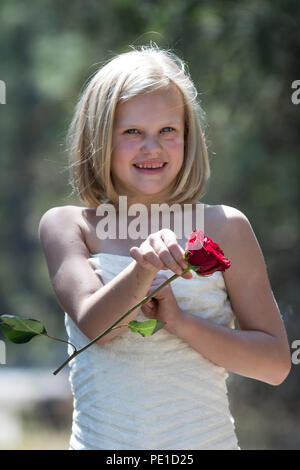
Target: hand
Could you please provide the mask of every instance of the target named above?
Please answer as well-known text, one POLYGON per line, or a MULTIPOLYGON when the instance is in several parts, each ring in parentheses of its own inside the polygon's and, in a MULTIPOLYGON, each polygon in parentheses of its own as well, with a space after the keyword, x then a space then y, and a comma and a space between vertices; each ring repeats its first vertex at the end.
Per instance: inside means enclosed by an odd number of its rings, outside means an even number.
MULTIPOLYGON (((141 243, 140 247, 132 247, 130 250, 131 257, 144 268, 153 272, 156 274, 159 270, 165 270, 169 269, 180 276, 182 271, 187 267, 187 263, 184 258, 184 254, 185 252, 182 247, 178 244, 176 234, 169 229, 163 229, 159 231, 149 235, 145 241, 141 243)), ((190 279, 194 276, 190 270, 181 276, 186 279, 190 279)))
MULTIPOLYGON (((175 335, 177 321, 179 320, 181 313, 171 287, 169 283, 168 285, 163 288, 156 293, 154 297, 153 297, 141 306, 141 310, 148 318, 155 319, 161 321, 166 322, 165 329, 171 333, 175 335)), ((154 292, 159 286, 169 278, 164 274, 156 274, 147 294, 148 295, 154 292)))

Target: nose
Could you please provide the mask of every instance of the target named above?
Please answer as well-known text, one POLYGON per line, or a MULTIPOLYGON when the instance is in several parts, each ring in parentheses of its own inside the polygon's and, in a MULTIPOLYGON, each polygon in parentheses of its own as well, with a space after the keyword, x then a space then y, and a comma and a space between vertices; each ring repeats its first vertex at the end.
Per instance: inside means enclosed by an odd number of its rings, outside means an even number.
POLYGON ((145 154, 149 154, 153 155, 161 153, 162 149, 160 142, 159 143, 158 139, 148 136, 143 139, 143 142, 141 147, 141 151, 145 154))

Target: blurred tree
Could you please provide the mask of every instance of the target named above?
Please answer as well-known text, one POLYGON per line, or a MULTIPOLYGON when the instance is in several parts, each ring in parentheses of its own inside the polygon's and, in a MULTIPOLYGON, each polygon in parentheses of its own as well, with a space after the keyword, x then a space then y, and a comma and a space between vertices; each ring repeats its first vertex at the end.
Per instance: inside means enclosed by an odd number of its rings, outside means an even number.
MULTIPOLYGON (((0 311, 38 318, 45 323, 50 334, 63 335, 63 314, 54 296, 37 236, 38 224, 43 213, 52 206, 81 203, 71 195, 68 178, 65 136, 79 92, 90 77, 104 61, 133 45, 138 46, 153 40, 163 47, 172 49, 187 62, 206 115, 206 136, 209 147, 212 169, 212 176, 204 201, 211 204, 227 204, 238 208, 248 216, 263 250, 274 294, 279 304, 291 341, 299 336, 300 317, 299 264, 299 131, 299 107, 291 102, 291 83, 299 78, 300 44, 299 28, 300 4, 297 0, 273 0, 236 2, 232 0, 114 0, 105 3, 93 0, 66 2, 59 0, 33 0, 26 4, 18 0, 2 0, 0 7, 1 19, 0 43, 1 63, 0 79, 5 81, 7 90, 6 105, 0 105, 1 166, 0 182, 1 188, 0 213, 1 220, 0 271, 0 311)), ((299 372, 295 365, 284 385, 275 389, 259 382, 237 377, 231 378, 232 402, 242 446, 266 448, 299 448, 299 435, 295 430, 300 411, 296 394, 299 372), (277 427, 276 418, 280 421, 283 431, 277 427)), ((24 347, 7 346, 9 364, 57 364, 66 354, 65 348, 53 348, 53 343, 37 340, 24 347)))

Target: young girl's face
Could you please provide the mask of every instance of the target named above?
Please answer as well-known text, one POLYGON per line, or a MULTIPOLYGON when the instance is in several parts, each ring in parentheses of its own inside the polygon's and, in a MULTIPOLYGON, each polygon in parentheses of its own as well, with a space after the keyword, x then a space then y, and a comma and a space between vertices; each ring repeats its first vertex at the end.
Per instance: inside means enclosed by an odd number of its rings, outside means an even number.
POLYGON ((117 106, 115 117, 112 142, 113 146, 111 168, 112 178, 119 195, 127 195, 129 202, 137 202, 147 204, 157 201, 168 202, 168 197, 173 183, 182 166, 184 157, 184 105, 182 95, 174 85, 167 88, 137 96, 117 106), (159 169, 138 169, 135 164, 165 164, 159 169))

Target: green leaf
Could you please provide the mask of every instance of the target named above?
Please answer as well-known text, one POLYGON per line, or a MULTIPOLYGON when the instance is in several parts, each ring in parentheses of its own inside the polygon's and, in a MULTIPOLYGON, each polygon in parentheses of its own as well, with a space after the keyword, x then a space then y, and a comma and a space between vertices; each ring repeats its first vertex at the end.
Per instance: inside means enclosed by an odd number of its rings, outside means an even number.
POLYGON ((134 320, 129 322, 128 325, 132 332, 141 334, 144 337, 153 335, 155 333, 160 329, 167 323, 153 319, 151 319, 141 322, 134 320))
POLYGON ((25 343, 29 341, 34 337, 38 335, 47 335, 46 329, 42 323, 36 320, 20 317, 21 316, 2 314, 4 315, 0 315, 0 327, 5 337, 11 341, 18 344, 25 343))

